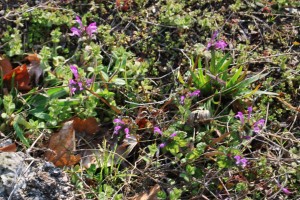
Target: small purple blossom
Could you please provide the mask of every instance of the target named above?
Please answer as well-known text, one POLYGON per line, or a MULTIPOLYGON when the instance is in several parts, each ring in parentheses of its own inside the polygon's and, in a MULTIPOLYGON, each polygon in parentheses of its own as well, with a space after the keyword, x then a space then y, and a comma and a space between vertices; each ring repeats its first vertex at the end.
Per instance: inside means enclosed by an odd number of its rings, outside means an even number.
POLYGON ((119 124, 124 124, 124 123, 121 119, 117 118, 113 120, 114 123, 119 124))
POLYGON ((160 128, 158 127, 154 127, 154 133, 158 133, 158 134, 162 135, 162 132, 160 128))
POLYGON ((173 137, 177 136, 177 133, 175 132, 171 134, 170 137, 171 138, 175 138, 173 137))
POLYGON ((122 127, 118 125, 118 126, 115 127, 114 130, 113 134, 118 134, 120 129, 122 128, 122 127))
POLYGON ((75 21, 78 23, 80 28, 79 29, 75 27, 73 27, 70 29, 72 33, 71 32, 70 36, 78 35, 76 36, 81 37, 84 31, 85 32, 86 32, 89 37, 92 37, 93 33, 97 32, 97 27, 96 22, 94 22, 88 25, 87 27, 83 25, 83 24, 80 17, 78 16, 77 15, 75 21))
POLYGON ((259 120, 253 124, 253 130, 255 133, 259 133, 264 125, 265 124, 265 120, 263 119, 261 119, 259 120))
POLYGON ((234 158, 236 161, 236 165, 241 165, 243 169, 244 168, 245 168, 247 164, 248 160, 247 162, 246 158, 241 158, 241 156, 237 155, 238 156, 234 156, 234 158))
POLYGON ((189 94, 190 97, 199 96, 200 94, 200 90, 195 90, 194 92, 190 93, 189 94))
POLYGON ((70 69, 72 72, 76 80, 77 79, 79 78, 78 70, 77 66, 73 65, 70 65, 70 69))
POLYGON ((248 108, 248 121, 250 121, 251 116, 253 109, 251 106, 249 107, 248 108))
POLYGON ((125 137, 128 138, 130 137, 129 131, 130 132, 129 128, 125 128, 124 130, 125 134, 125 137))
POLYGON ((227 43, 225 41, 221 40, 217 41, 216 41, 214 45, 215 48, 218 49, 224 50, 227 45, 227 43))
POLYGON ((288 195, 292 193, 293 192, 290 192, 287 188, 283 187, 282 190, 284 193, 288 195))
POLYGON ((212 36, 206 47, 207 51, 208 50, 213 47, 213 48, 218 49, 224 50, 227 45, 227 44, 224 40, 220 40, 216 41, 216 39, 219 33, 218 31, 215 31, 212 36))
POLYGON ((185 100, 185 96, 182 95, 180 98, 180 104, 183 105, 185 100))
POLYGON ((236 116, 235 114, 235 117, 240 119, 242 126, 244 123, 244 117, 243 113, 239 111, 237 114, 236 116))
POLYGON ((91 37, 92 37, 92 34, 98 31, 97 30, 96 22, 94 22, 90 24, 86 29, 86 33, 91 37))
POLYGON ((166 145, 166 143, 161 143, 159 146, 159 148, 164 148, 166 145))
POLYGON ((286 194, 288 195, 292 193, 292 192, 287 189, 287 188, 282 186, 277 180, 275 180, 277 184, 278 187, 281 188, 281 191, 286 194))
POLYGON ((73 27, 70 29, 72 33, 71 32, 70 36, 78 35, 76 36, 80 37, 82 33, 81 30, 77 29, 79 28, 73 27))

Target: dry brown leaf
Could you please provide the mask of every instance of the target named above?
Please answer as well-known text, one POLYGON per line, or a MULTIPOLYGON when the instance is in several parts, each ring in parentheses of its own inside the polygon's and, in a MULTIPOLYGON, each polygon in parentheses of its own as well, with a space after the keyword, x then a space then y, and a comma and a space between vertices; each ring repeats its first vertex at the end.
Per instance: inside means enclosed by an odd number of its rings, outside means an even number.
POLYGON ((74 130, 77 132, 91 134, 89 135, 94 134, 99 131, 99 124, 95 118, 94 117, 90 117, 86 119, 83 120, 77 117, 75 118, 74 119, 74 124, 73 122, 74 128, 74 130))
POLYGON ((75 132, 73 126, 73 121, 67 121, 69 122, 65 122, 63 126, 59 132, 52 135, 50 139, 48 147, 51 151, 46 152, 45 157, 47 160, 53 162, 55 166, 61 167, 66 166, 70 166, 75 164, 79 162, 81 158, 80 155, 75 155, 74 156, 73 151, 75 151, 75 132))
POLYGON ((159 192, 160 188, 161 187, 157 184, 155 185, 150 189, 149 193, 144 193, 140 194, 132 199, 133 200, 155 200, 159 199, 157 197, 157 193, 159 192))
POLYGON ((9 72, 5 74, 3 78, 4 81, 8 86, 9 89, 11 84, 12 79, 14 79, 14 87, 17 87, 18 90, 23 91, 27 91, 31 89, 30 82, 29 73, 28 73, 26 64, 21 65, 23 66, 19 66, 9 72))
POLYGON ((3 147, 0 147, 0 152, 16 152, 17 150, 16 144, 14 143, 7 145, 3 147))
POLYGON ((10 72, 10 70, 11 72, 13 68, 9 60, 6 58, 2 56, 0 56, 0 70, 2 70, 2 74, 3 76, 10 72))

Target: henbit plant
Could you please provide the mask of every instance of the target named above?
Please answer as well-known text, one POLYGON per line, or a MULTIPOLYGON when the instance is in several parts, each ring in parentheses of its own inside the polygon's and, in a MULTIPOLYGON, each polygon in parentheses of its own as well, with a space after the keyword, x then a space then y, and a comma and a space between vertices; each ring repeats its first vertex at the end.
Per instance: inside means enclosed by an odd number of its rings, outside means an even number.
POLYGON ((247 70, 243 72, 243 65, 238 68, 234 67, 229 68, 233 60, 229 52, 222 57, 222 52, 216 52, 217 49, 224 50, 227 45, 225 41, 221 40, 215 40, 218 36, 218 32, 214 32, 214 33, 211 39, 208 43, 204 51, 210 50, 211 58, 208 65, 207 58, 204 66, 203 67, 201 55, 198 55, 194 63, 192 63, 193 66, 190 70, 192 80, 195 87, 201 90, 202 94, 206 96, 215 94, 219 94, 224 97, 230 97, 234 99, 239 96, 245 96, 257 93, 271 94, 271 93, 260 91, 259 92, 257 88, 253 90, 250 89, 251 84, 258 80, 263 78, 269 74, 263 71, 249 78, 246 78, 247 70))

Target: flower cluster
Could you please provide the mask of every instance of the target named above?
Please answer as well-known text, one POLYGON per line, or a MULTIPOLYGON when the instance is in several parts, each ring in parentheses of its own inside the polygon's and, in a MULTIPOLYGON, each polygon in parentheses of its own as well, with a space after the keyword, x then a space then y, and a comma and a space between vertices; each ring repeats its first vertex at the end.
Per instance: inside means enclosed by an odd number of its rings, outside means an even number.
POLYGON ((121 119, 117 118, 112 121, 115 123, 115 126, 113 134, 118 134, 121 129, 123 129, 124 133, 125 133, 125 137, 128 138, 130 137, 130 133, 129 135, 130 131, 129 128, 124 126, 125 124, 121 119))
POLYGON ((92 37, 93 33, 97 32, 97 29, 96 22, 94 22, 88 25, 89 26, 84 26, 79 16, 76 16, 76 20, 75 20, 79 25, 79 29, 75 27, 72 27, 71 29, 72 33, 70 34, 71 36, 78 35, 76 36, 81 37, 85 31, 89 37, 92 37))
POLYGON ((180 104, 182 104, 183 106, 186 97, 193 97, 201 95, 200 94, 200 90, 195 90, 195 91, 187 93, 185 97, 183 94, 180 98, 180 104))
POLYGON ((235 156, 234 157, 235 161, 236 159, 236 165, 239 165, 243 167, 241 168, 245 168, 247 164, 247 162, 248 162, 246 158, 241 158, 241 156, 237 155, 235 156))
POLYGON ((212 37, 208 43, 206 48, 207 50, 211 49, 211 48, 224 50, 227 45, 227 43, 223 40, 216 40, 216 39, 218 35, 218 31, 216 31, 214 32, 212 37))
POLYGON ((83 89, 83 84, 85 84, 85 86, 90 87, 91 83, 92 83, 92 79, 84 79, 84 82, 81 80, 79 75, 77 66, 73 65, 70 65, 70 69, 74 77, 75 78, 70 79, 69 82, 69 87, 72 94, 75 94, 76 89, 77 90, 82 91, 83 89))
MULTIPOLYGON (((253 132, 258 133, 260 132, 263 127, 265 123, 265 120, 263 119, 261 119, 257 121, 253 124, 253 132)), ((241 112, 239 112, 234 116, 240 120, 242 125, 246 124, 245 123, 244 114, 241 112)), ((253 109, 252 107, 248 107, 248 115, 247 120, 248 118, 248 123, 249 123, 251 118, 253 109)))

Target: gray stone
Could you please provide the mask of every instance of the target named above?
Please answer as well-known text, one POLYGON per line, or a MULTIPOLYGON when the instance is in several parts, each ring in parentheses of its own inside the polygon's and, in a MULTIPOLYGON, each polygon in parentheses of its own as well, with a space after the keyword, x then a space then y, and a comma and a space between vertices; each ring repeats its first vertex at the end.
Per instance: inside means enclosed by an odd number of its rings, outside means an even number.
POLYGON ((62 199, 69 200, 74 199, 74 191, 72 186, 69 182, 69 178, 60 168, 56 168, 53 164, 39 159, 35 159, 21 152, 4 152, 0 154, 0 200, 4 200, 8 199, 15 200, 58 200, 62 199))

